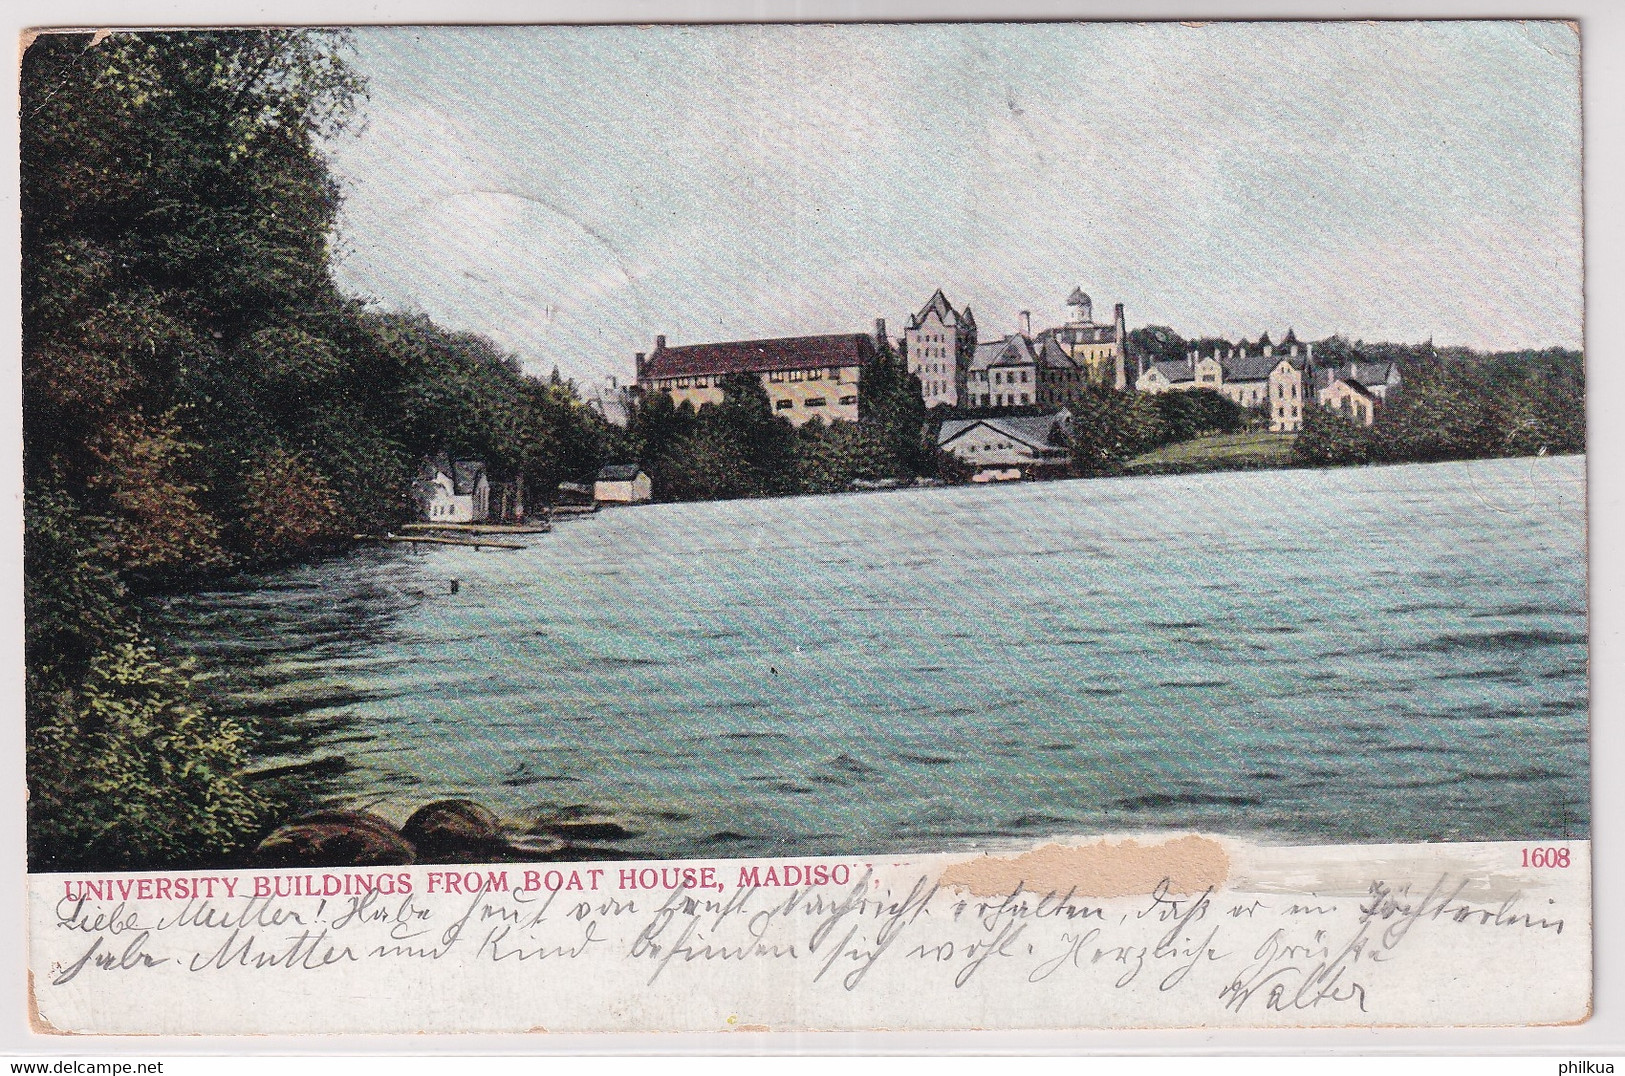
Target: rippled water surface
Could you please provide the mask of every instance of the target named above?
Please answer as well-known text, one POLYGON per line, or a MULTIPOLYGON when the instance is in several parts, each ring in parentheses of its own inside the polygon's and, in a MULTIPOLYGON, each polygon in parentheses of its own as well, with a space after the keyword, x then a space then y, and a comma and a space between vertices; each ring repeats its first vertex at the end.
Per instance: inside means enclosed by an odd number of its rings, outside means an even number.
POLYGON ((1062 834, 1174 827, 1329 841, 1514 839, 1589 835, 1583 457, 1105 480, 618 509, 560 525, 519 552, 451 548, 371 550, 166 603, 167 632, 198 656, 220 704, 258 722, 268 763, 342 754, 352 767, 327 788, 334 802, 370 804, 398 818, 432 797, 466 795, 509 815, 607 815, 637 834, 615 843, 626 854, 661 856, 844 853, 970 846, 1062 834))

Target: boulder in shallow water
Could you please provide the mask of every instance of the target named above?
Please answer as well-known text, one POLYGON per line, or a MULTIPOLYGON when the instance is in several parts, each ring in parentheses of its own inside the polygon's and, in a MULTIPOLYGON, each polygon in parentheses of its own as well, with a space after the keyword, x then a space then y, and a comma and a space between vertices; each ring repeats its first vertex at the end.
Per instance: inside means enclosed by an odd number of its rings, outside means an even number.
POLYGON ((490 810, 470 800, 455 799, 434 802, 419 809, 408 819, 402 829, 402 835, 418 849, 420 858, 439 857, 461 857, 496 852, 504 843, 501 821, 490 810))
POLYGON ((365 812, 321 811, 278 828, 261 842, 251 855, 252 865, 264 867, 330 867, 404 865, 415 861, 414 847, 385 820, 365 812))

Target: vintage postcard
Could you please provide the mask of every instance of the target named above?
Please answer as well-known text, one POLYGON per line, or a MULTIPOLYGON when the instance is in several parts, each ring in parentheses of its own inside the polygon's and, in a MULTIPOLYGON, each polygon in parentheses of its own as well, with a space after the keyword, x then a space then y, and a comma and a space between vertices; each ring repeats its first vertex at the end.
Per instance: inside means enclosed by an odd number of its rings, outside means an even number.
POLYGON ((1580 27, 1566 21, 1301 22, 41 29, 20 42, 29 955, 33 1029, 61 1035, 1556 1025, 1586 1021, 1593 999, 1580 27))

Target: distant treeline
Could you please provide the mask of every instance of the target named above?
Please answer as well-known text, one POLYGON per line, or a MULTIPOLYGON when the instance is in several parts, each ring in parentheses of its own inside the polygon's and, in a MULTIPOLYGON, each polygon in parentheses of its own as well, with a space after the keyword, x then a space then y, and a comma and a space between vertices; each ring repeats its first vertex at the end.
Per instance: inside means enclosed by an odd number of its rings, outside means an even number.
POLYGON ((1298 461, 1314 464, 1433 461, 1585 451, 1585 364, 1581 352, 1561 348, 1485 353, 1457 347, 1435 349, 1428 345, 1358 344, 1349 348, 1359 361, 1396 361, 1403 379, 1398 394, 1377 411, 1374 426, 1362 427, 1337 412, 1316 407, 1306 410, 1304 429, 1293 446, 1298 461))

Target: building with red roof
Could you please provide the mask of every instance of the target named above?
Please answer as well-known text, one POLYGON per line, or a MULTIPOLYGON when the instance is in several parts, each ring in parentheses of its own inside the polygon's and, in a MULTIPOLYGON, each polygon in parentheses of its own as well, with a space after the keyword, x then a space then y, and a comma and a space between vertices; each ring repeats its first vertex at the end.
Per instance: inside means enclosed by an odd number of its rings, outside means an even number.
MULTIPOLYGON (((668 346, 665 336, 657 336, 653 353, 636 355, 638 389, 645 393, 667 392, 678 405, 686 401, 697 409, 705 403, 722 403, 722 380, 730 374, 749 373, 758 375, 769 397, 773 413, 798 426, 818 416, 826 421, 858 419, 858 394, 862 368, 876 357, 875 339, 860 333, 668 346)), ((877 333, 884 336, 884 322, 877 322, 877 333)))

